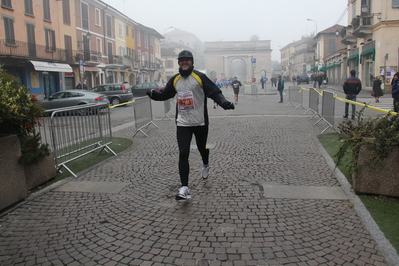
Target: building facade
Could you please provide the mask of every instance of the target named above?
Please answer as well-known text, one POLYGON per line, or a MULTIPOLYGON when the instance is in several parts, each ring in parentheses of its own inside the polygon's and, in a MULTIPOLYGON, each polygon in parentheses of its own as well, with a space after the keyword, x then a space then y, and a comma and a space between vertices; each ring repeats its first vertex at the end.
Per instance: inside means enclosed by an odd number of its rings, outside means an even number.
POLYGON ((394 73, 398 71, 399 59, 399 38, 396 37, 399 29, 399 1, 395 0, 382 1, 374 0, 348 0, 348 26, 341 31, 342 41, 347 47, 347 65, 346 69, 347 75, 351 69, 356 70, 358 76, 361 80, 364 86, 368 87, 372 86, 372 83, 375 76, 381 75, 385 81, 386 89, 388 93, 390 89, 390 83, 394 73))
POLYGON ((138 23, 112 7, 99 0, 65 0, 61 1, 53 0, 2 0, 0 8, 0 63, 6 71, 19 78, 26 87, 40 99, 46 98, 55 92, 66 89, 73 89, 80 82, 86 82, 89 87, 104 83, 117 82, 129 82, 132 86, 138 82, 153 81, 159 74, 161 63, 159 41, 164 37, 154 30, 138 23))

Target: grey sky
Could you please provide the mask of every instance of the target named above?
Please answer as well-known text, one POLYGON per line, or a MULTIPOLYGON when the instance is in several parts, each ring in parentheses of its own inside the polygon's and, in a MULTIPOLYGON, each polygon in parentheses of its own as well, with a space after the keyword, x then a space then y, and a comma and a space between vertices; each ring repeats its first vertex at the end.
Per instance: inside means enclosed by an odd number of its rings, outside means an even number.
POLYGON ((280 49, 291 42, 299 40, 303 36, 308 36, 316 31, 316 25, 318 32, 336 24, 347 26, 347 15, 345 11, 347 6, 347 0, 266 0, 159 0, 102 0, 137 22, 156 30, 161 34, 170 31, 170 26, 195 34, 202 42, 221 41, 248 41, 252 35, 258 35, 261 40, 271 40, 272 50, 272 60, 280 61, 280 49), (308 18, 316 21, 307 21, 308 18))

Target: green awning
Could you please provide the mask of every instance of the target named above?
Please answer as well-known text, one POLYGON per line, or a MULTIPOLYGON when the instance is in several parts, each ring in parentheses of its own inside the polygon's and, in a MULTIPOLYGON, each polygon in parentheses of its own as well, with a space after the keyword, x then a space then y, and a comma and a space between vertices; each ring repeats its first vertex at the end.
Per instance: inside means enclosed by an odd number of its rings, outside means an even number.
POLYGON ((355 59, 355 66, 358 66, 359 64, 359 54, 354 54, 356 55, 353 55, 347 58, 347 64, 349 67, 349 60, 355 59))
POLYGON ((318 66, 314 66, 311 71, 316 72, 318 71, 318 66))
MULTIPOLYGON (((371 54, 371 58, 374 62, 375 60, 375 48, 370 48, 372 49, 367 50, 363 52, 362 52, 360 56, 365 56, 363 55, 371 54)), ((359 59, 362 60, 362 59, 363 58, 359 59)), ((362 61, 359 62, 362 63, 362 61)))
POLYGON ((327 68, 326 66, 322 66, 319 70, 320 71, 326 72, 327 68))

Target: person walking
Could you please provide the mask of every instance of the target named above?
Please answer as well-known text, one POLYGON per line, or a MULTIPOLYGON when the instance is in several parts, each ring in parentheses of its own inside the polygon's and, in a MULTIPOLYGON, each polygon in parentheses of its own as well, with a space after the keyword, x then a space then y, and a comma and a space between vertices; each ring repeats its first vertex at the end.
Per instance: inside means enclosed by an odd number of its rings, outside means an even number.
POLYGON ((298 77, 294 75, 293 74, 292 79, 293 86, 296 86, 297 78, 298 77))
MULTIPOLYGON (((351 76, 346 79, 343 85, 343 89, 347 100, 356 101, 356 97, 359 93, 361 91, 362 87, 360 79, 355 76, 356 75, 356 71, 351 69, 350 74, 351 76)), ((348 118, 349 107, 349 103, 345 101, 345 113, 344 118, 348 118)), ((351 117, 353 121, 355 118, 356 109, 356 105, 352 103, 352 112, 351 117)))
POLYGON ((283 95, 284 85, 284 81, 281 76, 280 74, 278 77, 278 79, 277 90, 279 91, 280 99, 279 103, 283 103, 283 95))
POLYGON ((373 82, 373 87, 372 87, 374 95, 375 101, 375 103, 379 103, 379 97, 383 96, 383 93, 381 87, 382 82, 380 78, 380 76, 376 76, 373 82))
POLYGON ((264 89, 265 81, 263 76, 262 76, 260 81, 262 89, 264 89))
POLYGON ((206 180, 210 175, 209 156, 209 150, 206 146, 207 141, 209 120, 207 108, 207 97, 212 99, 225 110, 235 108, 234 104, 226 99, 219 88, 204 74, 194 69, 194 58, 192 53, 187 50, 182 50, 178 55, 179 74, 176 74, 170 78, 166 85, 163 89, 159 90, 152 89, 147 91, 147 95, 153 100, 162 101, 172 98, 177 94, 177 100, 176 115, 175 119, 177 127, 177 140, 179 151, 179 160, 178 164, 181 186, 176 196, 176 200, 183 200, 191 198, 190 190, 188 186, 189 182, 189 169, 190 171, 189 160, 190 146, 193 134, 195 136, 197 147, 201 155, 203 166, 202 165, 201 177, 206 180))
POLYGON ((392 96, 393 100, 394 112, 399 112, 399 78, 399 72, 397 72, 396 74, 395 72, 394 78, 392 86, 392 96))
POLYGON ((234 97, 235 104, 238 104, 238 98, 240 87, 241 85, 242 87, 242 84, 238 79, 237 77, 234 77, 234 81, 233 79, 231 86, 232 84, 233 89, 234 97))

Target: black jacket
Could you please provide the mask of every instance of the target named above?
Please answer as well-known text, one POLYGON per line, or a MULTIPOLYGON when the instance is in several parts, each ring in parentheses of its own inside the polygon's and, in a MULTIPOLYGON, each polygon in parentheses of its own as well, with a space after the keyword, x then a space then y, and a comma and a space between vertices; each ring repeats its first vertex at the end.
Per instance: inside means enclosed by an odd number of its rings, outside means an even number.
POLYGON ((344 83, 343 88, 345 94, 356 95, 358 95, 362 88, 361 82, 360 79, 354 76, 350 76, 352 77, 347 78, 344 83))

